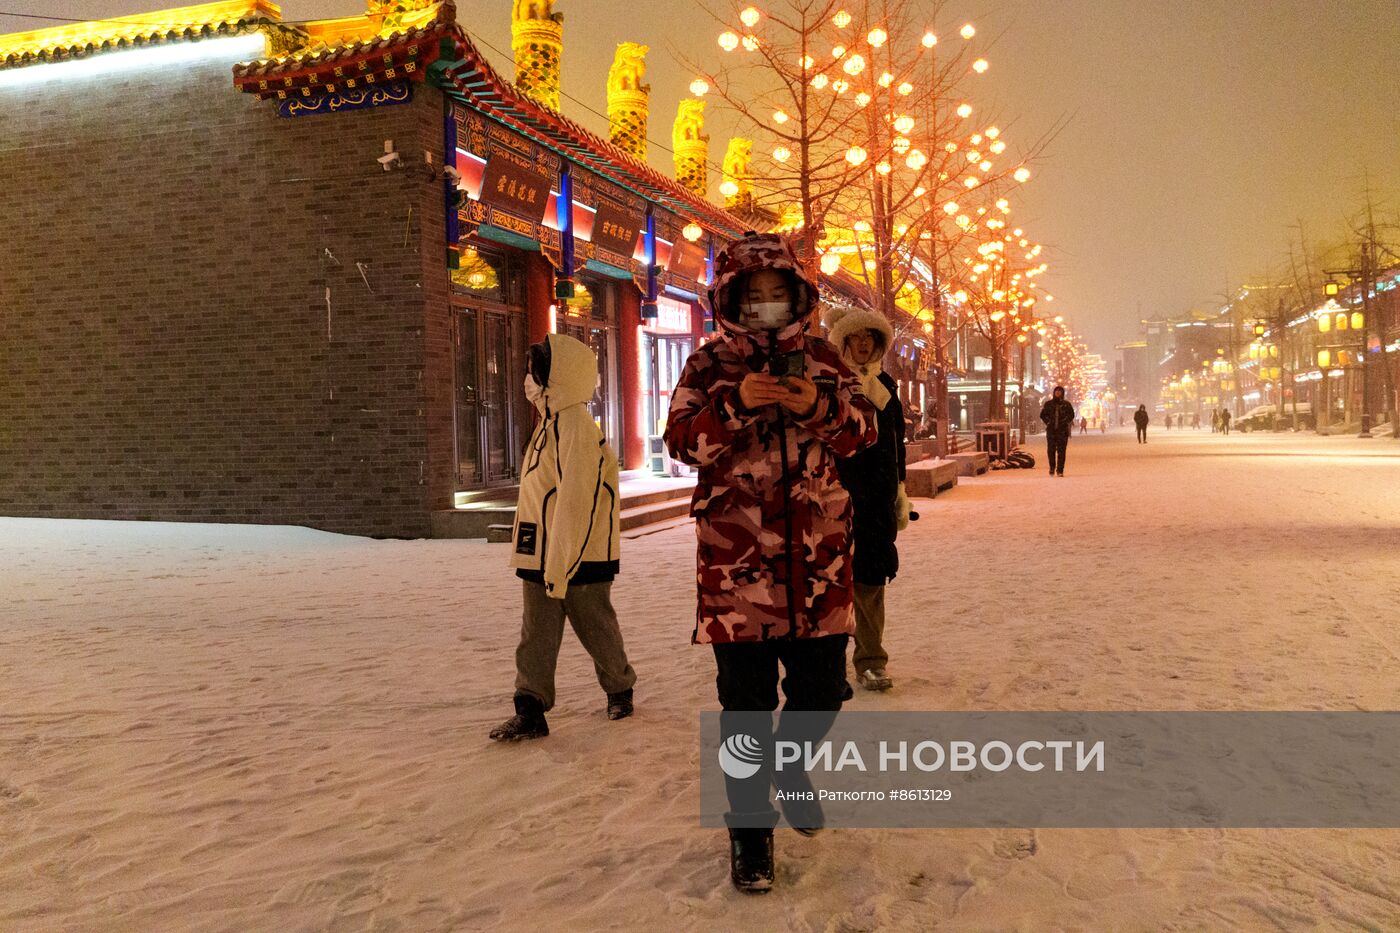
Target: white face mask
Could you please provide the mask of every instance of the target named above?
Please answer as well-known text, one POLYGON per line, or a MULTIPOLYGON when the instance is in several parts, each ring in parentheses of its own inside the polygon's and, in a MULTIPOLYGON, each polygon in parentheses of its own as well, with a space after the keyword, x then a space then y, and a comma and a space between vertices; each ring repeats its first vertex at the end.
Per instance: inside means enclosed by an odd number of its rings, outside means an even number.
POLYGON ((544 389, 535 379, 532 374, 526 374, 524 381, 524 389, 527 399, 532 403, 536 403, 543 397, 544 389))
POLYGON ((776 302, 749 302, 741 307, 741 324, 758 329, 779 329, 791 322, 791 308, 789 302, 780 301, 776 302))

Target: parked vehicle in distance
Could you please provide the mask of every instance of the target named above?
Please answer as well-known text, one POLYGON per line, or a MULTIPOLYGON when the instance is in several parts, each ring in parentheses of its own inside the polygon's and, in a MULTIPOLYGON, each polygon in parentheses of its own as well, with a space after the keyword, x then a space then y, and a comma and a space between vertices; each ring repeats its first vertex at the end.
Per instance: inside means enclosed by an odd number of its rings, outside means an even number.
MULTIPOLYGON (((1242 432, 1276 430, 1287 430, 1293 427, 1294 404, 1286 403, 1281 415, 1277 414, 1277 407, 1273 405, 1257 406, 1233 421, 1232 428, 1242 432)), ((1300 402, 1296 405, 1298 426, 1299 430, 1315 430, 1315 422, 1310 403, 1300 402)))

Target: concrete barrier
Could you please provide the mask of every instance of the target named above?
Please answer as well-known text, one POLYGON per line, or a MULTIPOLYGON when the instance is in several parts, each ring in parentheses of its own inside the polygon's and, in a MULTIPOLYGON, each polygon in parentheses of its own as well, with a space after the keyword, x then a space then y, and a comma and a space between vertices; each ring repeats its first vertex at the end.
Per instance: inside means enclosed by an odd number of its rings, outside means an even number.
POLYGON ((913 463, 933 458, 935 454, 935 441, 926 439, 908 442, 905 446, 906 456, 906 463, 913 463))
POLYGON ((934 498, 938 493, 956 487, 958 480, 958 464, 949 460, 930 460, 906 463, 906 492, 909 497, 934 498))
POLYGON ((990 459, 988 453, 980 451, 951 454, 950 459, 958 465, 959 475, 968 476, 985 474, 989 470, 990 459))

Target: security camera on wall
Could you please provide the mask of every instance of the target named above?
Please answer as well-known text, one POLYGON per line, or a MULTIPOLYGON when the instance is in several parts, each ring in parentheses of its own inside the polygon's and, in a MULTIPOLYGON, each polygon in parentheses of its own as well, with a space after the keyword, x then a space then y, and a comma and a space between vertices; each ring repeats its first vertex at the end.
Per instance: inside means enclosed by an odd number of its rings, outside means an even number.
POLYGON ((385 171, 389 171, 401 165, 401 159, 399 153, 393 149, 393 140, 386 139, 384 143, 384 154, 377 159, 385 171))

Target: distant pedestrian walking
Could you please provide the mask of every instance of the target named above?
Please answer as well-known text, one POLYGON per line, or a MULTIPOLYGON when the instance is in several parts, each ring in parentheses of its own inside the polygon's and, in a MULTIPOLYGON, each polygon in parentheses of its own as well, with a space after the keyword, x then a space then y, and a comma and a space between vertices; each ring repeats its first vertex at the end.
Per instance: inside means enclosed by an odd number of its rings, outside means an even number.
POLYGON ((1048 467, 1051 475, 1063 476, 1068 441, 1075 421, 1075 413, 1071 403, 1066 400, 1064 386, 1055 386, 1052 397, 1044 403, 1040 416, 1046 426, 1048 467))
POLYGON ((1150 420, 1145 404, 1139 406, 1138 410, 1134 413, 1134 418, 1138 443, 1146 444, 1147 427, 1150 420))
POLYGON ((1228 409, 1221 409, 1221 433, 1227 435, 1230 433, 1231 413, 1228 409))
POLYGON ((1218 433, 1221 427, 1220 410, 1218 409, 1213 409, 1211 415, 1211 433, 1218 433))
POLYGON ((543 416, 530 440, 520 484, 513 536, 514 548, 510 564, 523 581, 524 619, 516 654, 515 715, 490 732, 490 739, 512 741, 549 735, 545 715, 554 705, 556 669, 566 618, 591 657, 600 684, 607 695, 607 716, 614 721, 632 715, 635 674, 627 658, 610 591, 619 567, 620 522, 617 457, 604 440, 587 407, 596 387, 597 359, 586 345, 566 335, 553 334, 529 348, 525 393, 543 416))
POLYGON ((1201 423, 1200 414, 1197 410, 1192 417, 1192 428, 1195 430, 1199 430, 1201 423))
POLYGON ((1169 431, 1172 429, 1172 425, 1173 417, 1171 413, 1167 413, 1164 418, 1165 429, 1169 431))
POLYGON ((1080 435, 1087 433, 1088 424, 1088 420, 1087 416, 1082 416, 1079 420, 1080 435))

